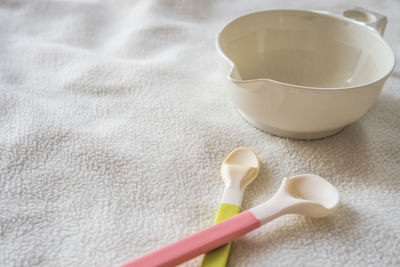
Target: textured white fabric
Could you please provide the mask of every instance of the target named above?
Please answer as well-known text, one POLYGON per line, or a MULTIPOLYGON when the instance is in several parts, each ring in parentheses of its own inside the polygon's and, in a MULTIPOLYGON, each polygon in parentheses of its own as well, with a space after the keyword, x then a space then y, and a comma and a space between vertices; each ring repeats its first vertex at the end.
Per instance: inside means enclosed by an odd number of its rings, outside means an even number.
MULTIPOLYGON (((385 37, 396 52, 400 47, 400 3, 396 1, 260 1, 114 1, 0 1, 0 266, 114 266, 133 259, 212 224, 223 189, 219 171, 223 158, 237 146, 251 146, 258 154, 263 164, 260 176, 248 187, 242 208, 248 208, 267 200, 277 189, 283 177, 304 173, 314 173, 324 177, 337 186, 341 194, 342 204, 335 214, 325 219, 311 219, 293 215, 278 219, 234 242, 228 266, 400 266, 400 71, 398 66, 371 110, 361 119, 333 137, 314 141, 298 141, 272 136, 256 129, 243 120, 229 100, 218 72, 218 57, 214 43, 216 34, 225 23, 237 16, 256 10, 286 8, 319 9, 330 10, 362 6, 387 15, 389 20, 385 37)), ((189 261, 185 266, 197 266, 199 258, 189 261)))

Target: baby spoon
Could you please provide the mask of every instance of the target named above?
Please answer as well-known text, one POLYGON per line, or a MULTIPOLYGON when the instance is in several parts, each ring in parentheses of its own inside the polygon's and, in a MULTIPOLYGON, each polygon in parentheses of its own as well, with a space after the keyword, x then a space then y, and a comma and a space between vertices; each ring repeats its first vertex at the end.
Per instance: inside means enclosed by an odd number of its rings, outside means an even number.
MULTIPOLYGON (((247 186, 255 179, 259 172, 260 168, 260 164, 257 156, 255 152, 248 148, 241 147, 234 150, 225 158, 221 168, 221 175, 225 185, 223 196, 215 219, 214 224, 218 223, 239 213, 244 192, 247 186)), ((207 253, 203 259, 201 266, 204 267, 224 267, 228 258, 231 243, 224 245, 207 253)))
POLYGON ((308 174, 288 178, 284 178, 282 183, 276 194, 268 201, 260 205, 245 211, 210 227, 196 233, 188 237, 182 239, 124 265, 124 267, 145 266, 174 266, 220 246, 238 238, 247 233, 276 218, 285 214, 297 214, 315 217, 323 217, 329 215, 337 206, 339 202, 339 195, 335 187, 323 178, 316 175, 308 174))

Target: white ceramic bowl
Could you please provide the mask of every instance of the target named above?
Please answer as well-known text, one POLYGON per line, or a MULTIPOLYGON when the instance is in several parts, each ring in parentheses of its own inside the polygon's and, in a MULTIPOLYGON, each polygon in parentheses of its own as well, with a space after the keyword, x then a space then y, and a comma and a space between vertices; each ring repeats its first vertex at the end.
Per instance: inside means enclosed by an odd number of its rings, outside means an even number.
POLYGON ((393 51, 379 33, 383 34, 386 23, 386 17, 359 8, 339 14, 334 14, 318 11, 284 10, 276 10, 257 12, 240 17, 227 24, 217 36, 217 48, 223 59, 223 73, 232 100, 246 120, 261 129, 276 135, 301 139, 311 139, 324 137, 335 133, 365 114, 375 101, 385 82, 394 68, 395 58, 393 51))

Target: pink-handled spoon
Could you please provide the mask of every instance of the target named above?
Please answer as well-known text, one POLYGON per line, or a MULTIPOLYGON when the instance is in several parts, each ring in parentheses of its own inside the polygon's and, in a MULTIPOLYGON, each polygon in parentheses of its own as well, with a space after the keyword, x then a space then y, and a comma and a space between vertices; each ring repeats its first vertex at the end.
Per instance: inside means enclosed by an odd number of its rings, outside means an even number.
POLYGON ((268 201, 260 205, 243 212, 219 223, 173 243, 155 251, 145 255, 129 263, 123 265, 123 267, 164 266, 174 266, 234 240, 247 233, 280 216, 287 214, 297 214, 315 217, 323 217, 329 215, 337 206, 339 202, 339 195, 335 187, 323 178, 316 175, 308 174, 288 178, 284 178, 282 183, 276 194, 268 201))

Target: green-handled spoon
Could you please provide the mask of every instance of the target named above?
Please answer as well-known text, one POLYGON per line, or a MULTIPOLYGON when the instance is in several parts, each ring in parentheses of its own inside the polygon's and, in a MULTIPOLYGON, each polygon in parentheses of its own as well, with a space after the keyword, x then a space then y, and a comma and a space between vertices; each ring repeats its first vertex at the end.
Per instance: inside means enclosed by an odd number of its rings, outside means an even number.
MULTIPOLYGON (((259 159, 254 151, 248 148, 241 147, 234 150, 225 158, 221 168, 221 175, 225 185, 224 191, 214 223, 216 224, 237 214, 240 212, 240 207, 245 189, 256 177, 259 173, 260 167, 259 159)), ((229 254, 231 243, 228 243, 205 254, 201 266, 204 267, 225 267, 229 254)))

